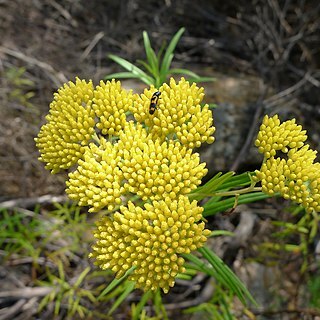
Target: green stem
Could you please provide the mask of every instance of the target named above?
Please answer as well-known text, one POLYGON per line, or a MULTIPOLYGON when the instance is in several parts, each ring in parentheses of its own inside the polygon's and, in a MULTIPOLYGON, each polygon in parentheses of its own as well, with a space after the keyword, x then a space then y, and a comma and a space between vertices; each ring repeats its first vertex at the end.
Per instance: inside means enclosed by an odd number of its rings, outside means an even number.
POLYGON ((250 187, 252 186, 243 189, 230 191, 224 192, 219 192, 212 194, 215 196, 230 196, 243 194, 251 192, 257 192, 262 191, 262 188, 260 187, 250 187))
POLYGON ((216 196, 223 197, 230 196, 234 196, 251 192, 257 192, 262 191, 262 188, 260 187, 254 187, 254 184, 246 188, 242 189, 235 190, 231 191, 217 192, 209 194, 201 193, 196 192, 191 195, 209 196, 216 196))

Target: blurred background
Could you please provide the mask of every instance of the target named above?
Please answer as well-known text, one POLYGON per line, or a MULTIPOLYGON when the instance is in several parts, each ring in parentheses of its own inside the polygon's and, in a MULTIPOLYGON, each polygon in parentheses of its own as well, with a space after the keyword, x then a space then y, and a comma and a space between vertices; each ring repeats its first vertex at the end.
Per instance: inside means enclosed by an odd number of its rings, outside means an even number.
MULTIPOLYGON (((111 53, 118 55, 134 63, 145 58, 142 35, 143 29, 148 32, 152 45, 157 50, 168 42, 182 26, 186 29, 176 48, 173 66, 189 69, 202 76, 215 77, 216 81, 199 84, 205 86, 205 102, 218 104, 213 111, 216 130, 214 144, 201 150, 201 156, 207 163, 211 176, 219 171, 235 170, 240 172, 257 169, 261 159, 252 145, 264 114, 279 114, 283 121, 294 117, 308 132, 310 147, 320 150, 320 2, 316 0, 255 0, 250 1, 188 0, 177 1, 165 0, 154 1, 130 0, 90 0, 18 0, 14 1, 0 0, 0 202, 21 198, 37 203, 38 197, 45 195, 64 196, 65 182, 64 174, 52 176, 37 159, 39 155, 33 140, 42 125, 55 91, 64 83, 75 78, 92 79, 96 85, 105 75, 123 70, 106 56, 111 53)), ((282 267, 289 267, 288 273, 298 277, 288 280, 286 292, 293 290, 292 296, 284 298, 287 302, 301 289, 296 287, 300 277, 294 272, 297 268, 285 261, 282 267)), ((265 222, 276 213, 277 203, 268 211, 267 220, 260 211, 259 223, 256 217, 250 220, 253 225, 259 224, 259 230, 266 235, 270 226, 265 222)), ((274 272, 259 265, 256 274, 266 272, 266 283, 252 294, 260 294, 277 276, 274 272)), ((240 249, 229 245, 227 255, 224 247, 224 257, 231 257, 229 263, 233 264, 240 249)), ((125 86, 140 93, 145 86, 137 81, 125 80, 125 86)), ((282 315, 266 315, 264 319, 302 319, 296 313, 286 318, 282 315)), ((270 292, 259 299, 267 305, 271 301, 270 292)), ((215 222, 221 227, 228 227, 229 221, 215 222)), ((315 319, 316 315, 307 313, 303 319, 315 319)), ((232 223, 234 228, 240 225, 239 219, 232 223)), ((247 235, 246 241, 251 237, 251 230, 247 235)))

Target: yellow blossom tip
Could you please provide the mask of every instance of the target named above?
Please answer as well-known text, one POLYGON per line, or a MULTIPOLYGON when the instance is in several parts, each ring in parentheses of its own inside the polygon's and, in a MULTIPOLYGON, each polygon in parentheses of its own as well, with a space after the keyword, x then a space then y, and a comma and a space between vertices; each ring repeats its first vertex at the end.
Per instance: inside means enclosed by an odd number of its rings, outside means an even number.
POLYGON ((97 128, 100 129, 103 135, 113 135, 117 136, 127 123, 126 114, 130 109, 132 105, 133 101, 133 96, 132 91, 128 91, 122 88, 120 81, 115 81, 114 79, 111 81, 106 81, 108 82, 100 81, 99 87, 98 85, 95 90, 95 95, 93 101, 93 109, 98 119, 97 128))
POLYGON ((171 139, 176 138, 183 144, 192 149, 198 147, 204 142, 213 143, 214 139, 212 136, 215 130, 213 123, 212 113, 207 104, 202 108, 200 104, 204 96, 204 89, 197 87, 195 83, 191 85, 183 77, 178 83, 171 77, 169 84, 163 84, 158 90, 160 93, 159 99, 156 99, 157 103, 154 113, 150 114, 149 110, 153 100, 152 97, 157 90, 152 85, 149 90, 145 90, 143 94, 134 96, 134 104, 133 113, 135 118, 138 122, 143 123, 152 130, 149 131, 156 137, 163 141, 167 138, 171 139))

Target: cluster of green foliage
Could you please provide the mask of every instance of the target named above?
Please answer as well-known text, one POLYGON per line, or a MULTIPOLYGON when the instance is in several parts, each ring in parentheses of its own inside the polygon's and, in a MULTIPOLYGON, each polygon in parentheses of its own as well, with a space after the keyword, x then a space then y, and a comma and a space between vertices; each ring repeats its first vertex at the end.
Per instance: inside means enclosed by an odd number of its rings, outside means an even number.
POLYGON ((34 111, 36 110, 31 100, 35 94, 33 90, 35 83, 26 76, 26 68, 24 67, 16 68, 18 67, 12 67, 4 70, 4 79, 6 79, 7 85, 9 89, 6 95, 6 99, 7 99, 9 103, 17 104, 21 106, 25 107, 34 111))

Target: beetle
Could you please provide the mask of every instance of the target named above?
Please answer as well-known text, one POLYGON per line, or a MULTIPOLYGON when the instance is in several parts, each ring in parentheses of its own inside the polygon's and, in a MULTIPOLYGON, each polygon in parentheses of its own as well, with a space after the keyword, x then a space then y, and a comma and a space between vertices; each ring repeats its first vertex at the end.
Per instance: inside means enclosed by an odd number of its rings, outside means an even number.
POLYGON ((149 112, 150 115, 153 115, 156 109, 159 98, 161 94, 161 92, 159 91, 155 91, 157 92, 154 92, 152 96, 150 101, 149 112))

